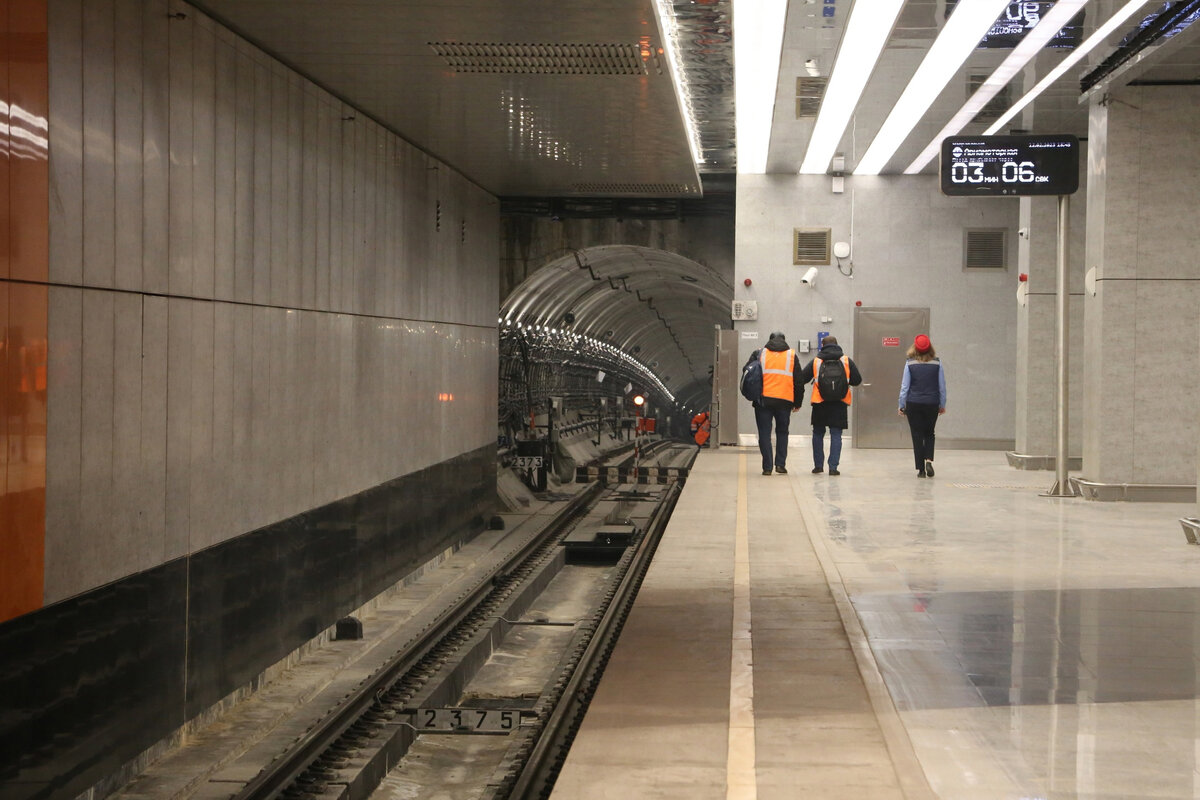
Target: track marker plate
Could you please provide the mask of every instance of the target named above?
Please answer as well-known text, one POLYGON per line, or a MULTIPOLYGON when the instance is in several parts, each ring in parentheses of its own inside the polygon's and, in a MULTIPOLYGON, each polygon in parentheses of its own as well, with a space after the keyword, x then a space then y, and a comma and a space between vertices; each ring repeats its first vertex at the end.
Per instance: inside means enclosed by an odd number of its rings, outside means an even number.
POLYGON ((518 710, 511 710, 475 708, 423 708, 408 711, 412 718, 411 724, 418 732, 439 733, 481 733, 505 735, 520 728, 522 712, 518 710))

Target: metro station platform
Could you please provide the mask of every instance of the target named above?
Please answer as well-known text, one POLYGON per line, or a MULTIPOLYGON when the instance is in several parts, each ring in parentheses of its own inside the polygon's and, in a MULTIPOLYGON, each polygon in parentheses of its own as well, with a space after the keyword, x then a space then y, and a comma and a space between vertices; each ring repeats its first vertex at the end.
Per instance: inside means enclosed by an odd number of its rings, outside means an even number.
POLYGON ((965 800, 1007 798, 1200 798, 1200 547, 1187 544, 1177 520, 1194 512, 1194 504, 1108 503, 1040 497, 1053 484, 1053 473, 1011 470, 999 452, 953 451, 938 453, 936 478, 917 479, 909 451, 844 450, 840 476, 811 475, 807 447, 792 447, 788 475, 762 476, 757 448, 702 450, 553 793, 553 798, 762 798, 888 798, 965 800))

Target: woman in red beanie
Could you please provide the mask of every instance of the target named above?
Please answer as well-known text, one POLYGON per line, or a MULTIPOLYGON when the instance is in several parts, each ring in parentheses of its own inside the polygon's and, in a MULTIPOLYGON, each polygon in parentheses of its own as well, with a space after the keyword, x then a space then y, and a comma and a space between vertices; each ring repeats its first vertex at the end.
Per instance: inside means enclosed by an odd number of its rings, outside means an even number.
POLYGON ((912 438, 914 455, 918 478, 933 477, 934 473, 933 459, 934 455, 935 429, 938 416, 946 411, 946 388, 944 371, 928 336, 921 333, 915 337, 913 345, 908 349, 899 396, 899 414, 907 418, 912 438))

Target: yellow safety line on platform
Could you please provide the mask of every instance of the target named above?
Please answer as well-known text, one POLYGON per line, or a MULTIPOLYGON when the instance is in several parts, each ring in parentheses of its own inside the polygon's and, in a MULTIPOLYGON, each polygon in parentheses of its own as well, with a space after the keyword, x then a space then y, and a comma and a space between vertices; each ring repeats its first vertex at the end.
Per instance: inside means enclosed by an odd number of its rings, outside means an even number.
POLYGON ((753 665, 750 590, 750 561, 748 535, 747 456, 742 453, 739 458, 735 545, 733 615, 727 771, 727 800, 757 800, 755 737, 755 722, 753 700, 753 665))

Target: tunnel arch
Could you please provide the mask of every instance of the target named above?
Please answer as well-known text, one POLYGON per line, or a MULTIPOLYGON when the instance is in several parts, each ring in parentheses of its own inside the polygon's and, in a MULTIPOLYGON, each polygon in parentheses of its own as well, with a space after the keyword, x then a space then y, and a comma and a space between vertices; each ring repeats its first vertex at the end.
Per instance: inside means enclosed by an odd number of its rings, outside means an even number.
POLYGON ((500 326, 521 326, 521 330, 549 331, 608 346, 639 365, 659 380, 676 405, 686 408, 705 408, 709 403, 714 326, 727 324, 734 289, 727 279, 711 268, 673 252, 633 245, 606 245, 567 252, 547 263, 515 288, 500 308, 500 326))

